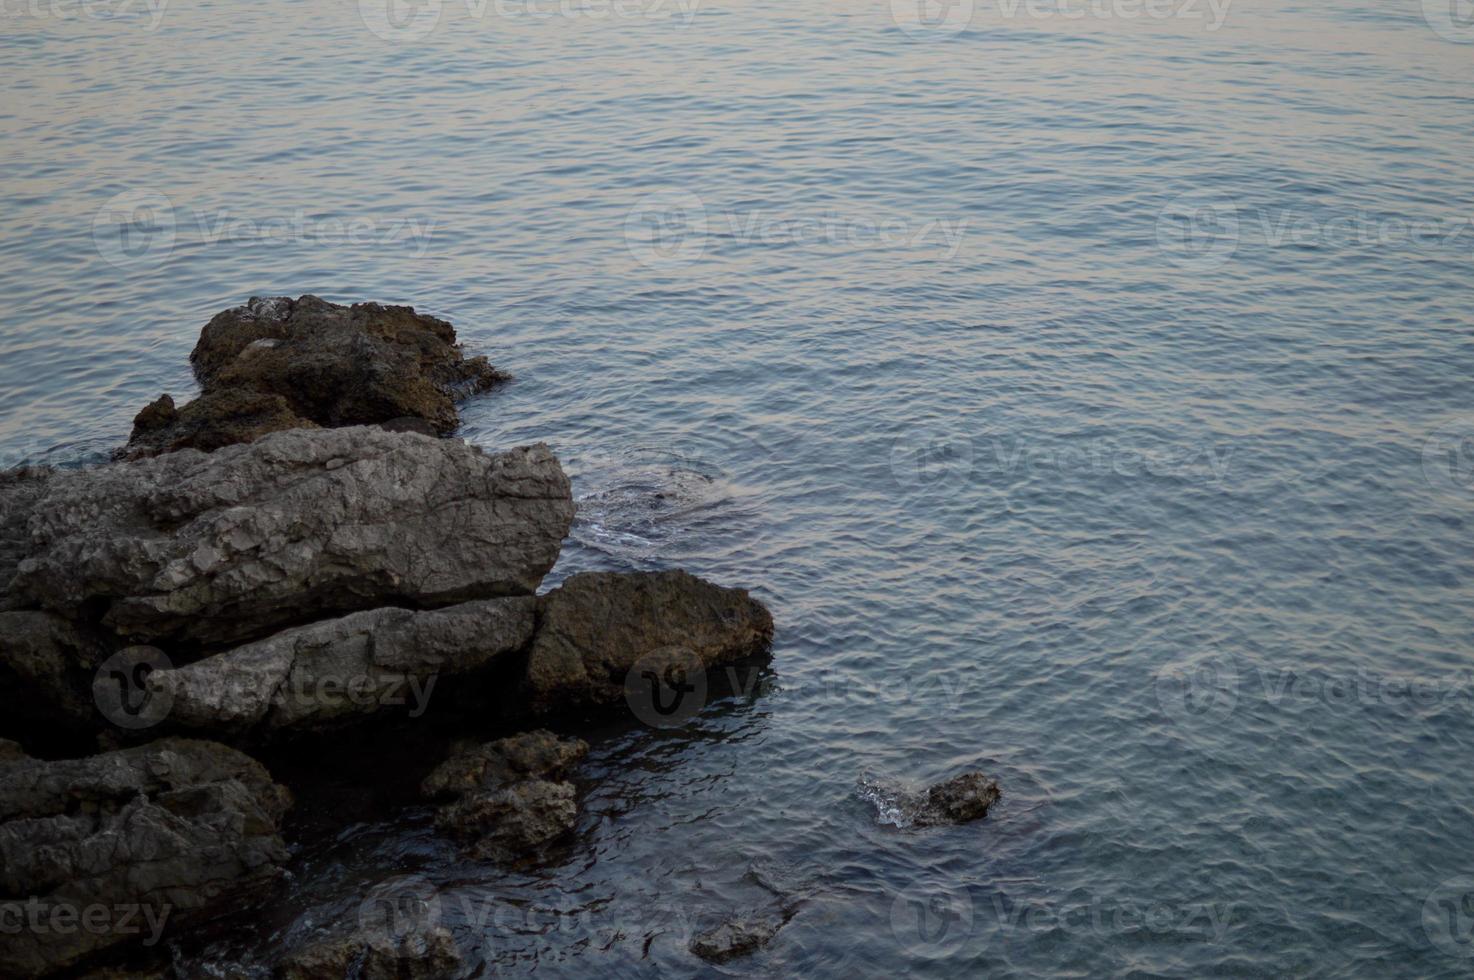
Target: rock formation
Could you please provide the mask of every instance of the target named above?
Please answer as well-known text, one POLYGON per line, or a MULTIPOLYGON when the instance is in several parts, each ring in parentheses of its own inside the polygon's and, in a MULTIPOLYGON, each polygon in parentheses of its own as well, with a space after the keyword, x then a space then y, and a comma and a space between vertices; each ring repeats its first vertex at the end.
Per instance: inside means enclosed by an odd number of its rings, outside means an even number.
POLYGON ((0 941, 0 976, 38 976, 67 967, 102 949, 137 942, 157 942, 162 929, 237 909, 277 879, 287 856, 279 825, 291 799, 258 762, 230 748, 201 740, 165 739, 143 746, 75 760, 0 759, 0 915, 22 926, 0 941))
POLYGON ((208 451, 285 429, 380 424, 407 419, 420 420, 433 432, 446 435, 459 423, 454 401, 507 379, 482 357, 464 358, 451 323, 403 307, 364 303, 346 307, 308 295, 298 298, 254 298, 245 305, 219 313, 205 327, 190 359, 203 393, 181 409, 167 394, 140 412, 124 455, 132 459, 191 447, 208 451))

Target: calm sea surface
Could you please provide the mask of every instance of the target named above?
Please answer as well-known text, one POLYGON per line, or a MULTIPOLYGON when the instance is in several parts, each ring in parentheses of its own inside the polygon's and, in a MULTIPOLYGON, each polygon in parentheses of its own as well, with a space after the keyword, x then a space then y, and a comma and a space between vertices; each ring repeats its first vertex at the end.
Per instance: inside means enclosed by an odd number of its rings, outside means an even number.
POLYGON ((191 393, 187 354, 210 315, 259 294, 407 303, 453 321, 464 340, 519 380, 464 407, 464 437, 489 449, 544 439, 566 460, 583 512, 552 580, 581 569, 682 567, 759 593, 780 624, 772 667, 677 729, 621 728, 595 738, 578 840, 548 866, 512 874, 458 860, 420 812, 357 815, 335 839, 301 849, 291 905, 251 939, 203 954, 217 976, 260 963, 293 932, 354 916, 364 895, 410 874, 432 883, 438 915, 489 974, 811 976, 1462 977, 1474 970, 1474 553, 1474 43, 1474 17, 1463 0, 1139 0, 968 4, 695 0, 444 0, 388 12, 383 2, 1 1, 0 462, 95 463, 158 392, 191 393), (977 766, 997 776, 1006 796, 984 823, 914 831, 885 822, 891 792, 977 766), (768 950, 720 969, 702 966, 685 942, 725 912, 771 905, 776 891, 799 904, 768 950))

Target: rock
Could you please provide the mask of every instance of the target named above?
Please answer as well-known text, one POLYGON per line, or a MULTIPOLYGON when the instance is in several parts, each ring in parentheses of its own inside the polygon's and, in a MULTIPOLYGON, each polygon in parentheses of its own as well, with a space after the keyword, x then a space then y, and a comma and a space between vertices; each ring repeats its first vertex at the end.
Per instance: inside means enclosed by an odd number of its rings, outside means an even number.
POLYGON ((983 818, 991 807, 1002 795, 997 784, 982 773, 974 771, 965 773, 929 788, 927 792, 927 799, 930 806, 928 813, 934 823, 963 823, 983 818))
POLYGON ((465 359, 449 322, 415 312, 413 308, 365 303, 347 307, 307 295, 296 300, 252 298, 246 305, 219 313, 205 326, 190 358, 202 390, 200 398, 176 411, 168 395, 142 411, 123 455, 132 459, 191 447, 207 451, 234 443, 250 441, 272 431, 299 426, 335 427, 383 423, 404 418, 418 419, 439 435, 451 432, 458 423, 455 399, 486 389, 508 378, 480 357, 465 359))
POLYGON ((280 877, 287 854, 279 828, 291 799, 259 763, 223 745, 183 739, 164 739, 138 747, 70 761, 14 760, 0 763, 0 912, 27 925, 0 944, 0 976, 38 976, 73 966, 97 951, 130 943, 156 944, 164 930, 239 909, 280 877))
POLYGON ((92 686, 97 670, 113 649, 103 638, 49 612, 30 610, 0 612, 0 715, 10 727, 61 724, 75 727, 95 721, 92 686))
POLYGON ((905 829, 964 823, 983 818, 1002 795, 997 784, 980 772, 971 771, 924 789, 918 789, 906 782, 880 779, 872 776, 862 777, 859 784, 860 795, 876 806, 879 821, 905 829))
POLYGON ((709 962, 720 963, 753 953, 767 945, 793 916, 795 909, 786 907, 768 915, 756 914, 731 919, 695 936, 689 946, 691 952, 709 962))
POLYGON ((444 980, 461 975, 465 971, 462 954, 450 932, 443 927, 437 926, 401 934, 370 934, 360 929, 345 936, 334 936, 289 952, 273 973, 277 980, 343 980, 346 976, 359 980, 444 980))
POLYGON ((526 688, 535 711, 550 712, 611 705, 623 701, 625 676, 641 659, 658 656, 666 660, 675 653, 705 670, 764 653, 770 646, 773 629, 771 613, 745 590, 720 587, 678 570, 654 573, 583 573, 569 577, 562 586, 539 598, 538 625, 527 667, 526 688))
POLYGON ((230 445, 251 441, 272 432, 296 428, 318 428, 317 424, 297 414, 288 400, 279 395, 246 390, 228 389, 205 393, 178 411, 168 393, 144 409, 135 419, 126 458, 139 458, 189 447, 208 452, 230 445))
POLYGON ((295 729, 321 728, 388 710, 408 710, 412 717, 421 714, 442 675, 467 674, 525 646, 533 632, 535 599, 529 596, 474 601, 432 611, 382 608, 293 629, 177 669, 156 671, 147 678, 150 692, 170 705, 169 720, 176 725, 213 732, 266 734, 295 729))
POLYGON ((573 515, 569 482, 551 452, 541 444, 492 455, 459 442, 356 426, 348 429, 286 431, 208 454, 188 450, 134 462, 54 474, 29 514, 29 541, 11 588, 26 601, 76 621, 99 622, 120 635, 148 643, 174 642, 215 647, 255 639, 301 622, 393 604, 429 608, 484 598, 532 593, 554 562, 573 515))
POLYGON ((576 739, 564 740, 540 729, 483 745, 462 747, 426 777, 421 790, 428 799, 453 798, 437 812, 436 823, 441 830, 470 841, 470 852, 474 858, 506 862, 516 860, 572 832, 577 821, 576 787, 558 778, 587 754, 588 744, 576 739))
POLYGON ((0 739, 0 764, 24 760, 28 757, 18 742, 6 739, 0 739))
POLYGON ((19 563, 25 554, 29 539, 27 524, 35 503, 46 490, 51 471, 37 467, 23 467, 0 472, 0 610, 15 607, 10 595, 10 584, 19 563))

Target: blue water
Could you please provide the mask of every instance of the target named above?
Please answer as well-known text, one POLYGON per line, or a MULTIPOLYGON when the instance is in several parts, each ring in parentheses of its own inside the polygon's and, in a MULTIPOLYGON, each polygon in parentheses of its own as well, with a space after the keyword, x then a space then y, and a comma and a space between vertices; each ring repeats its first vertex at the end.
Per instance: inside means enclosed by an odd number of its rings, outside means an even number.
MULTIPOLYGON (((297 867, 301 904, 327 903, 286 930, 347 915, 378 878, 411 873, 433 883, 442 920, 490 973, 523 975, 1458 977, 1474 969, 1473 603, 1474 107, 1474 27, 1433 0, 1236 0, 1218 23, 1206 1, 1158 5, 1183 16, 1127 18, 1109 3, 953 6, 922 22, 905 3, 630 0, 620 7, 447 1, 393 27, 366 2, 170 2, 156 21, 145 4, 14 3, 1 21, 0 462, 89 463, 126 439, 133 413, 162 391, 190 393, 187 355, 209 315, 258 294, 409 303, 441 317, 518 381, 464 406, 464 437, 490 448, 544 439, 565 459, 584 509, 553 580, 580 569, 682 566, 760 594, 779 622, 772 671, 679 729, 620 729, 595 740, 577 841, 549 866, 513 874, 458 861, 421 819, 365 818, 297 867), (1006 796, 982 824, 916 831, 885 822, 889 789, 980 767, 998 776, 1006 796), (801 901, 769 949, 716 971, 695 960, 685 940, 727 910, 770 904, 774 888, 801 901)), ((269 955, 266 943, 211 955, 219 976, 269 955)))

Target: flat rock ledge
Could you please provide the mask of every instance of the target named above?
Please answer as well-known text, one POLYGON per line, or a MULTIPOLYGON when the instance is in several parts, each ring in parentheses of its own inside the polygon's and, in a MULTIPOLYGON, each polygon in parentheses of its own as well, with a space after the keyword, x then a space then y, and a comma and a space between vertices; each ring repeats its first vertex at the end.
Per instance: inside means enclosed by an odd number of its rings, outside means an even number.
POLYGON ((30 506, 27 543, 9 590, 27 605, 49 610, 76 622, 94 622, 137 643, 183 642, 215 647, 260 637, 307 620, 388 605, 431 607, 490 597, 531 594, 555 561, 574 512, 568 480, 552 453, 542 444, 491 455, 458 441, 360 427, 334 430, 291 430, 208 454, 187 450, 136 462, 51 474, 43 493, 30 506))
POLYGON ((122 457, 133 459, 190 448, 210 451, 287 429, 382 424, 444 436, 458 425, 456 400, 487 389, 509 378, 481 357, 465 358, 450 323, 404 307, 365 303, 343 306, 306 294, 299 298, 253 298, 246 304, 217 314, 204 328, 190 359, 202 394, 180 409, 167 393, 140 412, 122 457))
POLYGON ((163 931, 240 908, 277 880, 288 855, 279 830, 291 798, 254 759, 223 745, 184 739, 164 739, 143 746, 75 760, 41 761, 12 754, 0 760, 0 910, 27 925, 0 942, 0 976, 41 976, 67 967, 103 950, 135 943, 156 943, 163 931))

